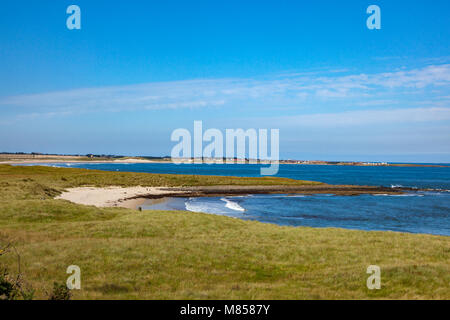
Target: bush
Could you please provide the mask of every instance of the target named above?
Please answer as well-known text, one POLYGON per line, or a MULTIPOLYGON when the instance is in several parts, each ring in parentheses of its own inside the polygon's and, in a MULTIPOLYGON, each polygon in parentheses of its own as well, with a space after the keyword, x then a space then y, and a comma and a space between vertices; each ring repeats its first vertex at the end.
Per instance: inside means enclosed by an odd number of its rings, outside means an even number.
POLYGON ((0 271, 0 300, 13 300, 17 297, 18 293, 15 283, 11 280, 6 269, 4 269, 0 271))
MULTIPOLYGON (((0 244, 0 257, 14 250, 17 255, 19 271, 17 277, 14 277, 10 275, 7 268, 3 268, 0 264, 0 300, 14 300, 18 299, 29 300, 33 300, 35 292, 33 288, 24 281, 20 268, 20 255, 10 242, 5 245, 0 244)), ((52 291, 49 295, 49 300, 69 300, 71 297, 71 291, 63 284, 59 284, 55 282, 52 291)))
POLYGON ((0 300, 13 300, 18 299, 20 295, 24 300, 32 300, 34 297, 35 290, 30 286, 26 284, 22 277, 20 270, 20 256, 12 245, 13 244, 9 243, 5 245, 0 245, 0 256, 4 255, 9 253, 13 248, 16 252, 18 259, 19 269, 19 273, 17 277, 13 277, 9 274, 8 269, 0 267, 0 300))
POLYGON ((54 282, 53 290, 50 294, 49 296, 49 300, 70 300, 71 296, 71 292, 70 291, 65 284, 59 284, 56 282, 54 282))

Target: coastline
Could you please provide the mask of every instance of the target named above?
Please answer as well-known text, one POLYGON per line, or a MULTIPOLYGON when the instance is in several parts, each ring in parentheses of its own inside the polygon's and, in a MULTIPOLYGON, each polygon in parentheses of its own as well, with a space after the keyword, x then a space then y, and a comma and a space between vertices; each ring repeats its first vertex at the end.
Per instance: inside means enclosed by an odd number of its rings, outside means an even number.
POLYGON ((279 185, 265 186, 233 186, 229 185, 217 186, 179 187, 133 187, 123 188, 118 186, 102 187, 104 188, 88 187, 68 188, 55 198, 83 205, 92 205, 98 207, 119 207, 131 209, 136 209, 147 201, 153 199, 161 199, 169 197, 179 198, 200 197, 219 197, 256 194, 301 194, 305 195, 320 194, 329 194, 349 196, 354 196, 364 194, 402 194, 406 191, 413 191, 412 189, 365 186, 339 185, 334 185, 320 184, 322 185, 288 186, 279 185))
POLYGON ((84 164, 88 163, 91 164, 96 164, 109 163, 114 164, 114 163, 118 164, 123 163, 131 164, 152 163, 171 163, 170 161, 146 160, 133 159, 115 160, 84 160, 86 161, 78 160, 53 160, 48 159, 44 160, 23 160, 15 161, 17 160, 5 161, 0 161, 0 165, 7 165, 34 164, 38 165, 40 164, 59 163, 84 164))
POLYGON ((170 190, 165 190, 164 188, 150 187, 142 187, 140 186, 123 188, 118 186, 112 186, 103 188, 89 187, 70 188, 55 197, 55 200, 66 200, 77 204, 94 206, 100 208, 115 207, 119 207, 131 209, 136 209, 147 200, 151 196, 161 198, 167 195, 176 193, 176 191, 170 190))
MULTIPOLYGON (((27 158, 1 161, 3 160, 0 156, 0 164, 15 165, 25 164, 30 165, 34 164, 38 165, 40 164, 59 163, 83 164, 87 163, 94 164, 118 164, 122 163, 131 164, 139 164, 154 163, 169 164, 173 162, 170 160, 157 160, 133 158, 134 157, 119 159, 94 160, 87 158, 81 157, 77 159, 73 157, 62 158, 55 156, 56 158, 47 157, 45 158, 27 158)), ((369 167, 434 167, 439 168, 446 167, 450 167, 450 164, 429 164, 407 163, 391 163, 379 164, 375 163, 353 162, 317 161, 303 161, 279 160, 279 164, 306 166, 324 165, 322 166, 346 166, 369 167)), ((214 161, 204 160, 203 164, 218 164, 214 161)), ((248 164, 248 162, 238 162, 238 161, 234 163, 226 163, 229 164, 248 164)), ((196 164, 192 161, 183 163, 184 164, 196 164)), ((268 164, 264 162, 260 162, 261 165, 268 164)))
MULTIPOLYGON (((311 192, 321 185, 324 192, 328 186, 308 181, 279 178, 247 178, 118 172, 78 169, 2 165, 0 169, 0 184, 2 188, 0 207, 0 232, 5 239, 12 239, 26 262, 26 274, 36 287, 44 288, 55 279, 60 279, 67 265, 74 263, 94 272, 89 274, 89 285, 76 292, 75 299, 124 299, 136 296, 143 299, 181 299, 203 297, 214 299, 232 298, 275 299, 307 299, 319 296, 324 299, 432 299, 448 299, 450 295, 448 287, 448 252, 442 250, 449 247, 450 237, 431 234, 413 234, 405 232, 352 230, 336 227, 293 227, 233 218, 221 215, 159 209, 148 212, 110 207, 100 207, 74 204, 68 201, 55 200, 56 196, 73 188, 111 189, 116 184, 122 205, 136 206, 143 201, 159 202, 162 207, 166 201, 184 202, 182 197, 169 198, 167 194, 175 192, 202 192, 207 196, 219 191, 250 193, 258 185, 267 191, 279 192, 282 187, 308 188, 311 192), (383 281, 389 285, 389 290, 382 290, 374 294, 365 287, 367 265, 374 262, 383 267, 383 281), (114 279, 120 290, 111 290, 109 279, 114 279), (123 193, 127 188, 136 188, 136 194, 123 193), (168 193, 159 195, 148 187, 168 193), (344 266, 337 275, 336 266, 344 266), (321 281, 331 277, 334 281, 321 281), (193 295, 194 291, 203 295, 193 295), (300 292, 297 283, 302 285, 300 292)), ((6 259, 6 267, 16 270, 16 259, 6 259)), ((36 292, 36 298, 45 298, 45 290, 36 292)), ((394 188, 391 192, 403 192, 394 188)))

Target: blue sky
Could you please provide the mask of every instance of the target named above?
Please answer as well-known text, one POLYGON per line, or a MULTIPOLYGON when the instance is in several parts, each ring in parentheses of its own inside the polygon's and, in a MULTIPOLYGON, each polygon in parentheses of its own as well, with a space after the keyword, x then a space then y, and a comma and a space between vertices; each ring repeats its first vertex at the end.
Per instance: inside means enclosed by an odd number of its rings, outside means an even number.
POLYGON ((0 151, 15 151, 59 153, 96 153, 142 155, 169 155, 174 143, 170 141, 170 133, 177 128, 192 129, 194 120, 202 120, 204 128, 280 128, 280 153, 282 158, 342 160, 432 162, 450 162, 450 54, 449 1, 163 1, 17 1, 4 0, 0 12, 0 151), (82 30, 66 29, 66 8, 73 3, 81 7, 82 30), (368 30, 366 9, 371 3, 381 7, 382 30, 368 30))

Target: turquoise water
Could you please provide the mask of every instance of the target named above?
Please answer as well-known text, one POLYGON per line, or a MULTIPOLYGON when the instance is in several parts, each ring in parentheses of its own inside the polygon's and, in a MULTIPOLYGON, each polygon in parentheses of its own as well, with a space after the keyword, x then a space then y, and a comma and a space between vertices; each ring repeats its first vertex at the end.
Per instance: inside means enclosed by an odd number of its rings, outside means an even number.
MULTIPOLYGON (((174 199, 153 209, 177 209, 224 215, 249 220, 254 220, 282 225, 320 227, 334 227, 365 230, 386 230, 417 233, 425 233, 450 236, 450 167, 374 167, 301 165, 280 165, 280 170, 277 176, 295 179, 319 181, 334 184, 348 184, 396 187, 402 186, 430 190, 413 192, 403 195, 369 195, 351 196, 317 195, 304 196, 300 195, 253 195, 238 197, 225 197, 174 199)), ((210 175, 233 176, 259 176, 260 165, 237 164, 233 165, 199 165, 187 164, 183 165, 165 164, 55 164, 55 166, 72 167, 113 171, 210 175)))

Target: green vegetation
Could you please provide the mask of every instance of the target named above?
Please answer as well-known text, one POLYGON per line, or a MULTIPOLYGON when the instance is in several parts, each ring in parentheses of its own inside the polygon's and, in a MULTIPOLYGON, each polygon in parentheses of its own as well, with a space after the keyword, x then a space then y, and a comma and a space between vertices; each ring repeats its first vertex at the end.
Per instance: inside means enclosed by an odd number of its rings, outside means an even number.
MULTIPOLYGON (((167 175, 109 172, 43 167, 16 167, 1 165, 0 170, 0 241, 13 243, 20 255, 22 272, 35 291, 34 298, 47 299, 54 282, 65 283, 67 265, 78 265, 81 269, 82 290, 71 292, 74 299, 334 299, 386 299, 450 299, 450 237, 383 232, 368 232, 337 229, 321 229, 284 227, 205 214, 185 212, 149 212, 116 208, 100 208, 78 205, 52 198, 65 188, 87 185, 154 186, 285 184, 304 184, 309 182, 272 178, 243 178, 167 175), (381 266, 382 289, 370 291, 366 286, 366 268, 370 265, 381 266)), ((14 255, 2 255, 0 264, 12 272, 18 268, 14 255)))
POLYGON ((265 177, 261 178, 227 177, 192 175, 158 174, 115 172, 69 168, 58 168, 43 166, 20 166, 0 165, 0 187, 6 190, 0 193, 0 200, 6 200, 15 199, 19 200, 30 199, 50 199, 66 188, 82 186, 90 186, 103 187, 112 185, 125 187, 134 186, 160 186, 167 187, 190 186, 233 185, 309 185, 322 184, 317 182, 301 181, 284 178, 265 177))

